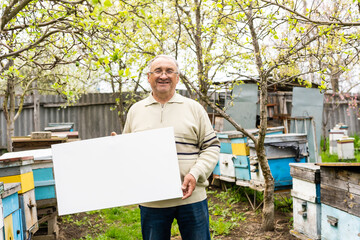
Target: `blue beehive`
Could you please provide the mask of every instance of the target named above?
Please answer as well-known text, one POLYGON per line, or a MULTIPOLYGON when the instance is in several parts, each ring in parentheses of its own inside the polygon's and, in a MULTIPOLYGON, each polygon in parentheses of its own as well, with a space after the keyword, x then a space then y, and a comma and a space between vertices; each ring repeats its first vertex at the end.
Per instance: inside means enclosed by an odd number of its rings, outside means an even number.
MULTIPOLYGON (((232 152, 231 147, 231 143, 229 139, 228 140, 228 135, 225 133, 217 133, 217 136, 220 142, 220 153, 224 153, 231 154, 232 152)), ((220 166, 220 164, 219 159, 213 171, 213 174, 219 176, 221 175, 220 166)))
POLYGON ((39 206, 41 200, 54 199, 54 201, 56 197, 55 192, 55 182, 53 172, 52 154, 51 149, 40 149, 36 150, 22 151, 18 152, 6 153, 0 158, 18 157, 27 156, 33 156, 34 161, 31 166, 35 188, 35 199, 39 206))
POLYGON ((236 156, 235 160, 234 158, 235 175, 237 180, 241 180, 248 181, 251 179, 250 170, 250 166, 249 157, 247 156, 236 156))
POLYGON ((56 197, 55 192, 55 182, 53 172, 53 168, 49 167, 51 168, 43 168, 33 169, 34 178, 35 186, 35 197, 36 201, 47 199, 51 199, 56 197))
POLYGON ((359 238, 360 230, 360 217, 353 215, 326 204, 321 204, 321 239, 325 240, 354 239, 359 238))
POLYGON ((231 142, 229 138, 228 139, 228 134, 226 133, 218 133, 217 136, 220 142, 220 153, 232 154, 231 142))
POLYGON ((23 234, 22 217, 21 210, 19 207, 19 203, 18 192, 21 188, 20 183, 10 183, 8 184, 4 184, 4 193, 2 193, 3 214, 4 218, 4 233, 5 239, 23 240, 23 234))
POLYGON ((360 163, 320 163, 321 186, 321 235, 321 239, 327 240, 348 239, 358 239, 360 235, 360 189, 359 185, 360 181, 360 163))
MULTIPOLYGON (((292 178, 290 174, 290 163, 306 163, 308 154, 306 145, 307 141, 306 134, 278 134, 276 135, 270 135, 266 136, 264 144, 269 166, 275 182, 275 190, 291 189, 292 185, 292 178)), ((264 187, 264 180, 262 171, 257 159, 254 143, 249 141, 250 150, 251 172, 251 185, 255 188, 260 189, 264 187)))

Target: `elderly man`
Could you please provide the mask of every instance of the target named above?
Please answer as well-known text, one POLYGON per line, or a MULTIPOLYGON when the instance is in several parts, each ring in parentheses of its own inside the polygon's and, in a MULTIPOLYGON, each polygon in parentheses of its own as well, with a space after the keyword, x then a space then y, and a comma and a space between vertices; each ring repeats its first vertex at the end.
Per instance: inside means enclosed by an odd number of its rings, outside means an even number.
POLYGON ((174 91, 179 80, 179 69, 177 61, 172 56, 160 55, 150 61, 147 77, 152 89, 151 94, 145 99, 134 104, 129 111, 123 133, 128 133, 167 127, 173 127, 175 136, 177 153, 182 181, 182 187, 183 195, 182 199, 173 199, 141 204, 141 223, 143 239, 150 239, 155 240, 170 239, 172 221, 177 219, 181 235, 183 240, 195 239, 194 240, 210 239, 209 224, 209 218, 205 187, 208 186, 208 178, 217 163, 220 146, 209 119, 206 111, 198 102, 180 95, 174 91))

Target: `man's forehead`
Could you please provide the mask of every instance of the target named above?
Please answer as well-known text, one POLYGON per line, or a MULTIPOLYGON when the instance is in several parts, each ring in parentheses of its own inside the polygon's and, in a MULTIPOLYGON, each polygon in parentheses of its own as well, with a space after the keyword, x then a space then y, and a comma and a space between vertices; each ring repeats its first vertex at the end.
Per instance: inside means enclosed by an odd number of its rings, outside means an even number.
POLYGON ((159 68, 163 67, 168 68, 175 68, 175 69, 177 68, 176 63, 172 60, 164 57, 160 57, 156 59, 152 62, 151 67, 152 68, 159 68))

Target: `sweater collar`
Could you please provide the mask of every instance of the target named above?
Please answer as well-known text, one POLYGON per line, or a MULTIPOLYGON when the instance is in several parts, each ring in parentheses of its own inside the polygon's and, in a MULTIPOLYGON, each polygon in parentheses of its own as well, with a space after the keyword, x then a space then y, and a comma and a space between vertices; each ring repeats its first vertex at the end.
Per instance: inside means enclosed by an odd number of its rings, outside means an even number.
MULTIPOLYGON (((180 95, 175 92, 173 96, 167 103, 182 103, 184 102, 181 95, 180 95)), ((146 106, 148 106, 154 104, 159 104, 154 98, 152 94, 152 92, 151 92, 148 97, 147 100, 146 106)))

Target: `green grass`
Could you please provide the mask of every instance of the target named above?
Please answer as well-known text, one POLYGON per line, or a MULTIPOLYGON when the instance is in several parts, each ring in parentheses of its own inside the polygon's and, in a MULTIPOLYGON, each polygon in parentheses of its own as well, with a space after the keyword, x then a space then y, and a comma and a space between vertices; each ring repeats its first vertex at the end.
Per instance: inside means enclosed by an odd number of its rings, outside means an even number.
MULTIPOLYGON (((327 137, 326 146, 326 152, 322 151, 320 154, 322 162, 338 162, 340 161, 337 154, 330 154, 329 151, 329 140, 327 137)), ((360 136, 359 136, 356 134, 350 137, 354 138, 354 150, 355 148, 354 155, 355 159, 351 160, 346 160, 343 162, 360 162, 360 136)), ((324 144, 324 140, 322 138, 321 141, 321 150, 324 144)))
MULTIPOLYGON (((84 227, 101 229, 100 234, 90 234, 81 239, 90 240, 107 240, 122 239, 133 240, 142 239, 141 233, 140 214, 140 210, 138 206, 129 206, 125 207, 119 207, 89 212, 81 219, 72 215, 62 216, 62 222, 72 224, 84 227), (93 225, 91 223, 90 218, 92 219, 93 225)), ((244 193, 246 193, 252 201, 255 193, 254 190, 233 185, 226 191, 208 191, 209 199, 208 204, 210 217, 209 221, 212 238, 219 236, 224 236, 229 235, 232 229, 240 224, 246 224, 247 219, 245 213, 240 210, 235 208, 235 204, 241 202, 249 202, 244 193)), ((290 212, 292 208, 292 198, 280 197, 275 196, 274 204, 276 209, 285 212, 290 212)), ((176 220, 173 221, 171 232, 171 236, 179 236, 180 234, 176 220)), ((259 192, 256 193, 257 204, 262 201, 263 195, 259 192)), ((261 208, 257 211, 261 212, 261 208)))
POLYGON ((128 206, 126 207, 121 207, 106 209, 98 211, 91 212, 88 214, 98 213, 99 217, 105 221, 107 227, 104 229, 103 233, 96 236, 91 236, 89 235, 84 238, 87 240, 110 240, 119 239, 138 240, 142 239, 141 233, 140 214, 140 209, 136 206, 128 206))
POLYGON ((248 201, 241 196, 241 190, 244 189, 234 186, 225 191, 218 192, 214 191, 208 191, 208 195, 212 195, 216 199, 218 203, 216 203, 211 200, 208 202, 210 218, 209 221, 210 225, 210 229, 212 233, 212 239, 216 236, 223 235, 228 235, 232 229, 242 222, 246 221, 246 217, 244 213, 237 210, 233 207, 235 203, 242 201, 248 201))
MULTIPOLYGON (((88 212, 88 215, 94 214, 106 224, 101 225, 103 228, 102 233, 95 236, 88 235, 81 239, 90 240, 107 240, 122 239, 133 240, 142 239, 141 233, 140 214, 140 209, 136 206, 123 207, 113 208, 90 212, 88 212)), ((242 201, 247 201, 243 196, 243 189, 235 186, 225 191, 218 192, 212 191, 208 191, 208 195, 212 195, 217 203, 213 202, 210 198, 208 203, 210 218, 209 220, 212 237, 226 235, 230 233, 233 228, 242 222, 246 221, 246 217, 244 213, 233 208, 233 204, 242 201)), ((89 222, 87 216, 80 220, 76 220, 72 215, 62 216, 62 220, 66 223, 86 226, 90 228, 89 222)), ((171 236, 179 236, 180 232, 176 220, 173 221, 171 232, 171 236)))
MULTIPOLYGON (((138 240, 142 240, 141 230, 140 213, 140 209, 136 206, 129 206, 125 207, 121 207, 113 208, 90 212, 87 214, 96 214, 106 223, 106 227, 103 231, 104 233, 93 236, 89 235, 81 239, 90 240, 112 240, 117 239, 138 240)), ((62 216, 62 221, 76 225, 80 224, 81 225, 86 223, 87 216, 80 220, 74 220, 73 215, 62 216)), ((173 225, 172 223, 171 235, 176 236, 180 234, 178 226, 175 219, 173 225)))

